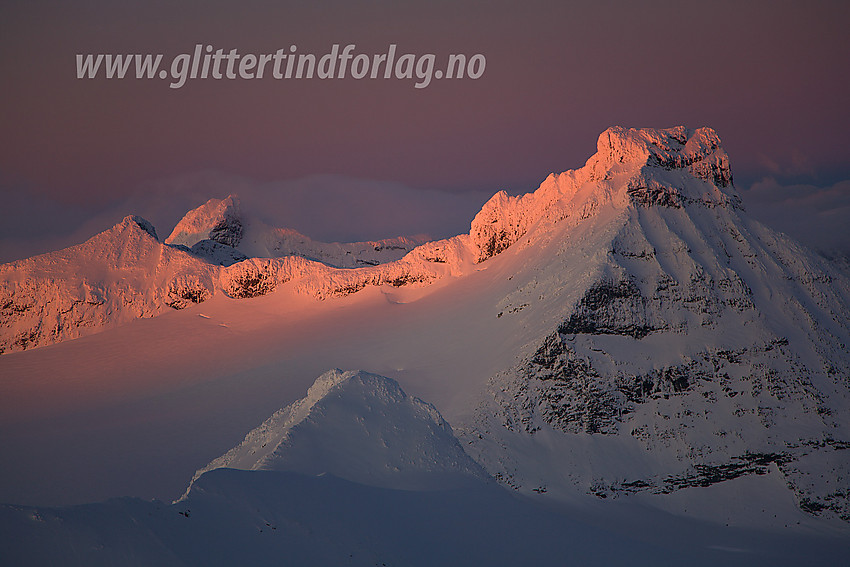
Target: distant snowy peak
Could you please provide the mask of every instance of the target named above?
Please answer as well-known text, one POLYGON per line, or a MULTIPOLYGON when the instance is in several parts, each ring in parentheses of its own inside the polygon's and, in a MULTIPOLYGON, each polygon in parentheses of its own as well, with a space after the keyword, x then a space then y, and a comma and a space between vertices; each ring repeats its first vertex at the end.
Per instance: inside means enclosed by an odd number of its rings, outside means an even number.
POLYGON ((298 256, 339 268, 352 268, 377 265, 398 260, 414 248, 426 241, 426 237, 408 237, 404 236, 374 241, 345 243, 317 241, 293 229, 270 226, 258 219, 245 214, 236 195, 231 195, 224 199, 211 199, 204 204, 188 212, 177 225, 165 242, 173 246, 185 246, 186 251, 211 263, 227 266, 247 258, 280 258, 290 256, 298 256))
POLYGON ((25 349, 78 337, 141 317, 151 317, 171 308, 178 309, 210 298, 218 280, 214 267, 157 240, 154 228, 147 220, 137 216, 127 216, 121 222, 81 244, 61 250, 6 264, 0 266, 0 353, 25 349))
POLYGON ((271 235, 278 258, 249 257, 239 249, 206 237, 189 246, 182 244, 164 244, 157 240, 153 226, 143 218, 130 215, 116 225, 81 244, 28 259, 0 265, 0 353, 24 350, 90 334, 141 317, 153 317, 171 309, 183 309, 221 294, 238 299, 262 296, 291 281, 291 290, 321 299, 347 295, 369 286, 424 285, 449 274, 456 275, 468 264, 465 239, 459 238, 420 245, 413 254, 406 254, 414 242, 403 239, 348 244, 315 242, 292 231, 272 229, 259 234, 271 235), (274 238, 275 233, 293 239, 288 243, 274 238))
POLYGON ((741 201, 732 184, 732 175, 728 158, 715 131, 710 128, 688 129, 682 126, 666 129, 628 129, 617 126, 604 131, 598 138, 597 153, 590 157, 582 168, 548 176, 536 191, 514 198, 502 190, 490 199, 472 221, 470 234, 477 249, 479 262, 500 253, 524 235, 535 225, 541 224, 545 227, 569 217, 574 223, 593 216, 606 206, 619 208, 657 206, 679 208, 687 206, 741 208, 741 201))
POLYGON ((308 391, 307 396, 280 410, 249 434, 241 444, 196 473, 196 479, 205 472, 218 468, 288 471, 314 475, 326 473, 359 483, 390 488, 428 488, 436 483, 443 487, 447 481, 474 478, 484 479, 488 476, 464 451, 447 423, 432 405, 407 395, 393 379, 361 371, 343 371, 336 369, 321 375, 308 391))
POLYGON ((182 245, 190 247, 203 240, 211 240, 227 246, 237 247, 242 239, 243 229, 243 220, 238 197, 231 195, 223 199, 211 199, 199 207, 188 212, 176 226, 165 242, 169 244, 182 245))

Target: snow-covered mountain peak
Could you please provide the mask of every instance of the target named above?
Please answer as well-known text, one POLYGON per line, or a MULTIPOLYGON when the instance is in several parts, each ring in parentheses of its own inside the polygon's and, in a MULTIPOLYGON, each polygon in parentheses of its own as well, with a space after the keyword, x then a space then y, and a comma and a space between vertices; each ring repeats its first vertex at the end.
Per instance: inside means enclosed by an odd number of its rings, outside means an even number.
POLYGON ((618 164, 634 163, 640 166, 646 165, 673 168, 684 168, 696 163, 706 162, 716 165, 717 178, 709 179, 724 188, 732 183, 727 154, 722 148, 719 136, 712 128, 704 127, 693 130, 680 126, 667 129, 659 129, 645 128, 639 129, 614 126, 601 133, 597 141, 597 152, 587 164, 609 169, 618 164))
POLYGON ((599 136, 597 143, 597 153, 589 159, 582 171, 588 181, 610 180, 626 174, 629 180, 624 183, 629 202, 641 206, 657 205, 678 207, 694 203, 710 206, 740 206, 740 199, 733 187, 733 180, 728 157, 716 132, 711 128, 705 127, 692 130, 682 126, 666 129, 630 129, 617 126, 608 129, 599 136))
POLYGON ((469 478, 487 479, 486 473, 464 451, 454 435, 450 426, 432 405, 406 394, 395 380, 363 371, 345 371, 334 369, 320 376, 308 391, 307 396, 280 410, 246 436, 241 444, 197 472, 195 478, 210 470, 224 467, 248 470, 272 470, 297 472, 314 475, 326 473, 359 483, 394 488, 428 488, 436 483, 443 487, 447 481, 469 478))
POLYGON ((729 160, 715 131, 706 127, 692 130, 682 126, 666 129, 630 129, 617 126, 608 129, 598 137, 597 153, 590 157, 582 168, 549 175, 536 191, 515 198, 501 190, 487 202, 472 222, 470 234, 479 251, 479 262, 499 253, 518 240, 536 225, 542 225, 543 229, 568 218, 575 222, 594 216, 609 205, 619 209, 631 207, 708 207, 741 208, 740 199, 733 186, 729 160))
POLYGON ((164 242, 175 247, 185 246, 186 251, 213 264, 228 266, 247 258, 281 258, 291 256, 298 256, 340 268, 352 268, 378 265, 397 260, 425 241, 423 236, 409 237, 402 236, 375 241, 342 243, 317 241, 292 228, 272 226, 253 216, 244 212, 236 195, 231 195, 224 199, 211 199, 204 204, 188 212, 164 242))
POLYGON ((232 247, 237 247, 242 237, 244 223, 237 195, 230 195, 223 199, 210 199, 204 204, 188 212, 176 226, 165 242, 168 244, 183 245, 190 247, 202 240, 211 240, 232 247))
POLYGON ((335 388, 350 387, 354 384, 361 387, 369 383, 380 383, 385 387, 390 386, 392 391, 387 393, 394 399, 401 399, 404 395, 399 385, 393 380, 361 371, 343 371, 339 369, 333 369, 323 374, 317 378, 313 385, 308 388, 307 395, 302 402, 311 407, 324 398, 335 388))
POLYGON ((492 443, 478 457, 493 475, 515 486, 554 486, 566 477, 603 498, 634 492, 669 494, 688 487, 705 487, 751 474, 764 475, 777 470, 803 510, 850 520, 850 504, 844 479, 850 467, 846 413, 850 308, 847 276, 802 246, 750 219, 737 200, 725 152, 711 129, 627 130, 614 127, 599 137, 599 152, 581 169, 550 176, 536 192, 520 197, 496 196, 475 220, 473 236, 486 255, 512 247, 500 264, 535 266, 521 277, 522 267, 510 276, 516 286, 500 304, 498 319, 523 311, 517 319, 534 326, 547 319, 563 320, 546 339, 531 342, 522 364, 494 378, 481 423, 482 440, 471 434, 472 449, 492 443), (554 437, 568 459, 552 458, 535 470, 527 456, 552 446, 554 437), (652 456, 644 472, 638 472, 646 455, 652 456), (509 465, 509 453, 524 456, 509 465), (503 450, 513 443, 533 445, 503 450))

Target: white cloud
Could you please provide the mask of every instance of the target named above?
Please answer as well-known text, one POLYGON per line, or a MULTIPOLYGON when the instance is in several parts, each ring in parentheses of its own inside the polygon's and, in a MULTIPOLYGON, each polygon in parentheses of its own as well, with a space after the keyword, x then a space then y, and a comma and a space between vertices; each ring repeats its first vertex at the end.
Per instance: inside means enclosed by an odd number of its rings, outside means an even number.
POLYGON ((29 193, 7 191, 2 200, 8 206, 0 207, 0 262, 6 262, 77 244, 117 223, 127 214, 136 214, 152 221, 161 240, 167 237, 173 227, 187 211, 214 197, 222 198, 232 193, 238 194, 244 210, 273 226, 293 228, 315 239, 327 241, 351 241, 377 239, 403 235, 426 234, 436 239, 468 231, 470 221, 491 193, 475 192, 453 193, 412 188, 398 183, 358 179, 332 175, 313 176, 292 180, 264 182, 207 171, 150 182, 130 196, 113 202, 69 205, 29 193))

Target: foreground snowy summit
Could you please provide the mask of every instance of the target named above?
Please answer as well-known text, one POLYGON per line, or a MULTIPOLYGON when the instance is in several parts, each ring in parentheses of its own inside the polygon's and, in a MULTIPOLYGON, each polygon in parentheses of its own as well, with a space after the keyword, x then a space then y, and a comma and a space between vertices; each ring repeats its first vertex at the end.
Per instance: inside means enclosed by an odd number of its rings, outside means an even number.
POLYGON ((792 565, 806 560, 835 561, 843 551, 840 539, 793 533, 781 538, 777 534, 725 530, 644 510, 618 506, 616 520, 603 517, 599 506, 555 507, 539 498, 524 497, 497 485, 466 455, 449 427, 432 405, 407 395, 393 379, 361 371, 332 370, 319 377, 304 398, 282 409, 246 436, 246 441, 198 472, 183 498, 171 504, 126 498, 100 503, 58 508, 0 505, 0 531, 7 542, 0 549, 2 564, 51 565, 250 565, 468 565, 507 566, 563 560, 575 565, 656 565, 671 561, 691 565, 792 565), (636 511, 646 527, 632 524, 636 511))
POLYGON ((488 475, 463 450, 449 425, 432 405, 407 395, 393 379, 361 371, 343 371, 336 369, 321 375, 308 391, 307 396, 280 410, 246 436, 241 444, 197 472, 194 479, 209 471, 219 468, 288 471, 312 475, 329 474, 358 483, 389 488, 423 489, 432 486, 446 487, 467 478, 486 479, 488 475))

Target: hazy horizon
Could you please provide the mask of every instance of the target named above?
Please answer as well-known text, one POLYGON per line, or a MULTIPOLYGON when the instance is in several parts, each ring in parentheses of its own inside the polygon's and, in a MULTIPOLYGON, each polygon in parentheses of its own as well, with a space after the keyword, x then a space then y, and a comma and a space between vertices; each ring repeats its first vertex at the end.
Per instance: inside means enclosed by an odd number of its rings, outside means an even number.
MULTIPOLYGON (((0 143, 0 196, 7 205, 0 219, 0 262, 81 241, 129 213, 162 215, 153 222, 163 232, 185 211, 209 198, 239 191, 239 186, 291 188, 314 176, 338 176, 400 194, 380 206, 383 220, 404 219, 401 202, 420 191, 469 204, 501 189, 517 194, 534 190, 547 174, 580 167, 595 150, 596 136, 612 124, 630 127, 710 126, 718 132, 730 157, 737 186, 745 193, 752 186, 777 219, 793 216, 801 196, 822 195, 816 212, 803 208, 806 219, 794 219, 794 225, 824 226, 820 215, 847 202, 850 154, 841 126, 850 122, 846 100, 850 79, 844 71, 850 40, 842 28, 850 13, 847 3, 824 1, 802 5, 765 2, 698 4, 582 2, 553 7, 550 2, 439 2, 420 5, 385 1, 294 4, 184 2, 180 4, 91 1, 70 6, 49 0, 9 2, 0 7, 0 70, 4 77, 0 123, 7 134, 0 143), (433 81, 421 90, 412 81, 375 79, 251 80, 191 80, 176 91, 160 80, 77 79, 74 58, 82 54, 164 54, 166 60, 200 45, 262 54, 296 45, 299 52, 326 53, 334 45, 356 45, 356 52, 379 54, 396 44, 400 53, 435 54, 438 61, 452 53, 486 55, 486 69, 478 79, 433 81), (799 189, 798 193, 764 191, 771 186, 799 189), (208 190, 198 183, 199 176, 215 187, 208 190)), ((298 229, 317 238, 326 238, 318 211, 303 208, 301 220, 316 219, 298 229)), ((391 222, 382 228, 373 224, 346 229, 352 238, 373 229, 386 235, 400 231, 391 222)), ((435 214, 426 231, 457 230, 459 220, 442 224, 435 214)), ((298 190, 277 200, 298 202, 298 190)))

